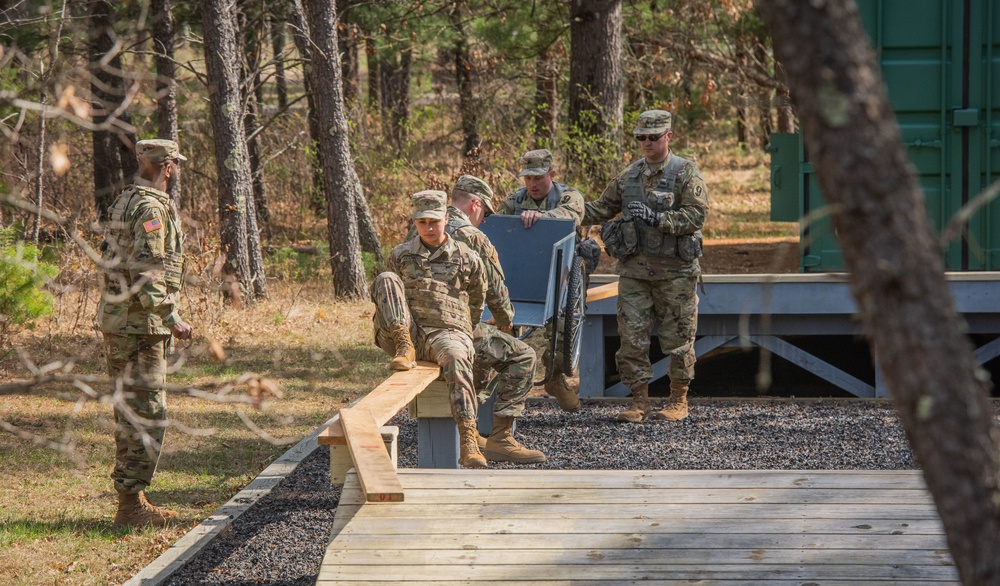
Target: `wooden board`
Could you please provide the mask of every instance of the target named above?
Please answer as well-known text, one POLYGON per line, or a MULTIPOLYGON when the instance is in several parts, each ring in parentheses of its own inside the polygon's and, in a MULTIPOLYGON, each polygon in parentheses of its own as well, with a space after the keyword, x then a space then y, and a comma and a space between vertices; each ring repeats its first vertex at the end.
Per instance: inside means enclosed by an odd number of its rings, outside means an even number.
MULTIPOLYGON (((440 368, 437 364, 420 361, 414 369, 394 373, 354 405, 352 409, 369 411, 376 424, 376 429, 393 417, 432 382, 440 376, 440 368)), ((346 443, 341 420, 335 420, 316 438, 320 445, 342 445, 346 443)))
POLYGON ((944 539, 943 529, 918 471, 561 471, 533 470, 402 470, 399 477, 408 501, 385 508, 364 503, 356 476, 349 473, 337 512, 333 535, 316 584, 404 584, 415 582, 442 584, 588 584, 617 585, 646 583, 779 584, 823 583, 882 584, 902 582, 927 585, 958 584, 958 577, 944 539))
POLYGON ((367 410, 354 408, 345 408, 340 410, 340 421, 345 432, 347 443, 355 468, 360 486, 360 494, 365 495, 365 502, 402 502, 404 498, 403 489, 381 435, 378 425, 367 410))
POLYGON ((586 302, 593 302, 612 297, 617 297, 618 293, 618 281, 613 282, 589 288, 586 295, 586 302))

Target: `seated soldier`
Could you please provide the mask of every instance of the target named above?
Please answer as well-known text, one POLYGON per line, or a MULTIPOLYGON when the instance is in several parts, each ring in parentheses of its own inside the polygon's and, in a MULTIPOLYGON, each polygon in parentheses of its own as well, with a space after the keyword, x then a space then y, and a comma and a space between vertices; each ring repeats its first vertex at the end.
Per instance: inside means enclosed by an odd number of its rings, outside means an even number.
POLYGON ((469 468, 483 468, 488 465, 478 446, 477 402, 472 373, 474 351, 472 337, 474 326, 480 322, 486 287, 483 265, 478 255, 465 245, 449 237, 446 231, 446 193, 439 191, 423 191, 413 195, 413 217, 419 236, 393 248, 387 263, 387 270, 376 277, 372 286, 372 298, 376 306, 374 321, 376 343, 393 357, 389 366, 396 370, 409 370, 417 358, 438 363, 449 388, 452 413, 460 432, 460 465, 469 468))

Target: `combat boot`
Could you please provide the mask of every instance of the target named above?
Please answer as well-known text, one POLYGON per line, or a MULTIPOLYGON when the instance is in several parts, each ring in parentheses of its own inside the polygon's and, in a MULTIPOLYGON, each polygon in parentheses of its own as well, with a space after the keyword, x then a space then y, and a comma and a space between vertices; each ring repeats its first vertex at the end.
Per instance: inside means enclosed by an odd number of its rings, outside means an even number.
POLYGON ((688 406, 686 398, 689 388, 688 381, 671 381, 670 386, 671 391, 667 406, 664 410, 658 411, 655 415, 655 419, 660 420, 677 421, 688 417, 688 406))
POLYGON ((390 334, 393 338, 395 349, 395 355, 389 364, 390 368, 397 371, 405 371, 414 368, 416 357, 415 349, 410 336, 409 327, 405 324, 395 324, 390 330, 390 334))
POLYGON ((488 461, 511 462, 519 464, 538 463, 546 461, 546 456, 540 451, 529 449, 520 444, 513 436, 513 430, 514 418, 508 417, 494 416, 494 424, 483 454, 488 461))
POLYGON ((139 527, 149 525, 156 527, 163 527, 175 521, 177 517, 177 513, 171 510, 154 506, 146 500, 144 493, 141 491, 137 493, 118 493, 118 509, 114 521, 114 526, 132 526, 139 527))
POLYGON ((470 419, 458 421, 459 441, 460 452, 459 463, 463 468, 486 468, 488 464, 480 451, 477 440, 479 436, 476 420, 470 419))
POLYGON ((648 383, 641 383, 632 388, 633 401, 631 406, 617 415, 617 420, 621 422, 629 422, 634 423, 649 419, 652 413, 652 409, 648 395, 648 383))
POLYGON ((575 412, 579 410, 580 404, 578 393, 569 386, 567 378, 562 372, 557 372, 552 374, 544 386, 546 393, 556 398, 559 405, 562 410, 568 412, 575 412))

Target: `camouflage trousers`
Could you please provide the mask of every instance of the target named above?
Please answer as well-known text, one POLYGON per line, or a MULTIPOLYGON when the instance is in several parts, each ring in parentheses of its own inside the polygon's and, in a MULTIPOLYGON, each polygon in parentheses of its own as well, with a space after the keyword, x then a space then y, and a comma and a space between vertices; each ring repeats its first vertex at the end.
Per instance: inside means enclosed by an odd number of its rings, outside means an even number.
POLYGON ((376 308, 373 318, 376 344, 390 355, 395 355, 394 339, 390 334, 391 326, 398 324, 408 324, 418 359, 436 362, 441 368, 442 376, 448 384, 452 413, 456 421, 476 419, 478 406, 473 379, 473 340, 464 332, 456 329, 423 327, 413 321, 406 302, 404 285, 399 276, 391 272, 383 272, 375 278, 371 290, 371 296, 376 308))
POLYGON ((170 335, 121 335, 104 333, 109 376, 113 379, 116 394, 123 393, 123 401, 114 406, 116 451, 115 466, 111 476, 116 492, 135 493, 143 490, 151 483, 161 451, 165 433, 166 411, 165 385, 166 381, 166 347, 170 339, 170 335))
POLYGON ((490 324, 480 323, 475 327, 473 344, 475 349, 474 375, 475 387, 478 391, 479 403, 482 403, 495 393, 494 415, 505 417, 519 417, 523 415, 525 398, 532 385, 535 367, 536 353, 528 344, 490 324))
POLYGON ((619 283, 617 320, 621 344, 620 350, 616 353, 616 363, 623 383, 630 388, 649 381, 652 377, 649 352, 652 326, 655 319, 661 320, 657 334, 662 352, 670 358, 668 374, 671 381, 693 381, 696 358, 694 345, 697 323, 697 308, 696 277, 682 275, 674 273, 662 280, 644 280, 621 277, 619 283))

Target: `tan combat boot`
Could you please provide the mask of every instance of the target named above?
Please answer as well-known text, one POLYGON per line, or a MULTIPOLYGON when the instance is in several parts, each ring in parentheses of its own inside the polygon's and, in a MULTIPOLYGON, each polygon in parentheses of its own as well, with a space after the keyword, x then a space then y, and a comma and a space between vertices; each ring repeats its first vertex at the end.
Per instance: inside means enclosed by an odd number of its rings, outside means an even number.
POLYGON ((405 324, 398 324, 391 327, 390 334, 393 338, 395 347, 395 355, 389 364, 390 368, 397 371, 405 371, 414 368, 416 357, 415 348, 410 337, 409 327, 405 324))
POLYGON ((464 468, 486 468, 488 464, 480 451, 477 440, 479 435, 476 421, 472 419, 457 422, 459 434, 459 443, 460 451, 459 464, 464 468))
POLYGON ((521 464, 546 462, 546 457, 541 451, 531 450, 520 444, 513 436, 513 430, 514 418, 495 416, 493 428, 489 437, 483 454, 487 460, 509 462, 521 464))
POLYGON ((621 422, 629 422, 634 423, 649 419, 652 413, 652 409, 648 395, 648 383, 641 383, 632 388, 633 401, 631 406, 618 414, 617 420, 621 422))
POLYGON ((569 412, 575 412, 579 410, 580 404, 578 393, 569 386, 567 378, 562 372, 555 372, 544 385, 546 393, 556 398, 561 410, 569 412))
POLYGON ((149 525, 156 527, 164 527, 177 519, 177 513, 171 510, 154 506, 147 501, 142 491, 135 493, 118 493, 118 509, 114 521, 114 526, 132 526, 139 527, 149 525))
POLYGON ((660 420, 677 421, 688 417, 688 406, 686 398, 689 388, 688 381, 671 381, 670 385, 671 391, 667 406, 664 410, 658 411, 655 415, 655 419, 660 420))

